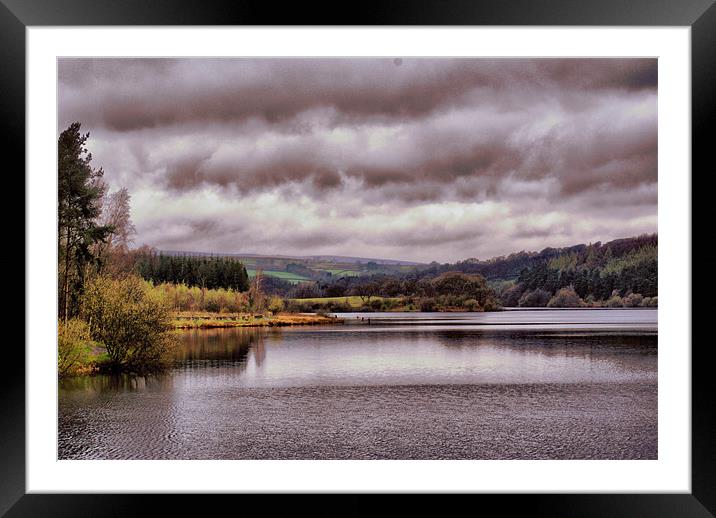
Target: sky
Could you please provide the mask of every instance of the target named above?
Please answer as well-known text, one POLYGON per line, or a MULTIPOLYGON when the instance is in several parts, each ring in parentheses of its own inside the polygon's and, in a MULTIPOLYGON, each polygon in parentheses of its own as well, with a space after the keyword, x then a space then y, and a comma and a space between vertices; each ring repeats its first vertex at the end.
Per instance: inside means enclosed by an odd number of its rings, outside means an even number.
POLYGON ((58 65, 58 133, 77 120, 90 135, 87 145, 111 190, 126 187, 131 195, 131 215, 137 231, 134 246, 146 244, 163 250, 296 255, 341 255, 429 262, 452 262, 469 258, 486 259, 515 252, 601 241, 657 231, 657 59, 547 59, 397 58, 300 58, 60 59, 58 65))

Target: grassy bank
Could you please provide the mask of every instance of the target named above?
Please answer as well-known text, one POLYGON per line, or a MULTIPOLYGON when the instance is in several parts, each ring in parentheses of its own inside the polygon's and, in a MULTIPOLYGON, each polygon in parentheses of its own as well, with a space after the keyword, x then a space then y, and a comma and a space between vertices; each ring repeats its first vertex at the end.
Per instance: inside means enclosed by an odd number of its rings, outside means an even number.
POLYGON ((284 313, 273 315, 267 315, 255 313, 225 313, 184 311, 172 313, 172 325, 177 329, 200 328, 241 327, 272 327, 306 325, 321 325, 343 323, 342 319, 316 314, 292 314, 284 313))

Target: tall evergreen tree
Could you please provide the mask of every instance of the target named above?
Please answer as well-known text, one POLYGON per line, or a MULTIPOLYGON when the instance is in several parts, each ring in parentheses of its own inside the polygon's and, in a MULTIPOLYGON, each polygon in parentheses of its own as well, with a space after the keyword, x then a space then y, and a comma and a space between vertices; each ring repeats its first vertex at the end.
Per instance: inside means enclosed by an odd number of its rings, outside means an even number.
POLYGON ((58 302, 59 316, 66 319, 78 312, 78 298, 82 290, 87 272, 87 267, 93 260, 92 245, 105 240, 112 230, 111 226, 97 224, 97 219, 101 212, 100 201, 106 188, 102 181, 103 169, 93 169, 91 165, 92 156, 87 150, 85 145, 90 133, 80 134, 80 122, 75 122, 62 132, 58 140, 58 232, 59 286, 58 302))

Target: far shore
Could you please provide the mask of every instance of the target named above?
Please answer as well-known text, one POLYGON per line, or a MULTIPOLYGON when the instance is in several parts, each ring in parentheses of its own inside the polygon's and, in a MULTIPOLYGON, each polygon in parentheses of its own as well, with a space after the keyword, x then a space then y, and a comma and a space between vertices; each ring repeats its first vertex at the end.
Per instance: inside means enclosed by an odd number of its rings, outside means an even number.
MULTIPOLYGON (((176 329, 219 328, 250 327, 274 327, 345 324, 345 320, 340 314, 308 313, 280 313, 276 314, 248 313, 229 313, 198 311, 178 311, 171 314, 172 326, 176 329)), ((637 310, 657 308, 623 308, 589 307, 556 308, 540 307, 507 307, 500 310, 503 311, 578 310, 599 310, 630 309, 637 310)), ((453 308, 436 312, 442 313, 467 312, 463 310, 453 308)), ((419 313, 419 311, 394 311, 385 311, 384 313, 398 313, 402 312, 419 313)), ((366 312, 358 310, 353 312, 369 314, 374 311, 366 312)))

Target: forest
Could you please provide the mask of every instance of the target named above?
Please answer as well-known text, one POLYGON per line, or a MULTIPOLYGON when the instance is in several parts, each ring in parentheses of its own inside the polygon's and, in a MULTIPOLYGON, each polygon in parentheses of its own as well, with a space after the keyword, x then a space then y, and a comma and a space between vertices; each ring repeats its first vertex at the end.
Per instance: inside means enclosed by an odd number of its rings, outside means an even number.
POLYGON ((142 251, 137 256, 135 260, 135 268, 137 273, 145 279, 155 284, 169 283, 176 284, 184 284, 191 287, 196 286, 211 289, 221 288, 244 292, 249 289, 249 278, 244 264, 232 257, 221 257, 171 256, 142 251))
POLYGON ((628 307, 640 306, 653 307, 658 305, 658 238, 656 233, 602 243, 582 244, 564 248, 547 248, 539 252, 521 252, 485 261, 473 259, 452 263, 417 266, 405 273, 334 277, 311 283, 288 284, 275 279, 265 287, 269 292, 295 300, 310 299, 304 308, 320 309, 322 297, 331 300, 325 304, 331 309, 341 306, 337 298, 355 296, 374 299, 362 309, 385 310, 397 305, 408 309, 456 307, 433 299, 437 296, 461 295, 460 285, 437 292, 434 287, 435 280, 446 276, 451 279, 459 279, 459 275, 479 277, 485 281, 492 292, 488 307, 493 308, 495 304, 505 307, 628 307), (400 299, 406 304, 396 304, 396 298, 400 299))

